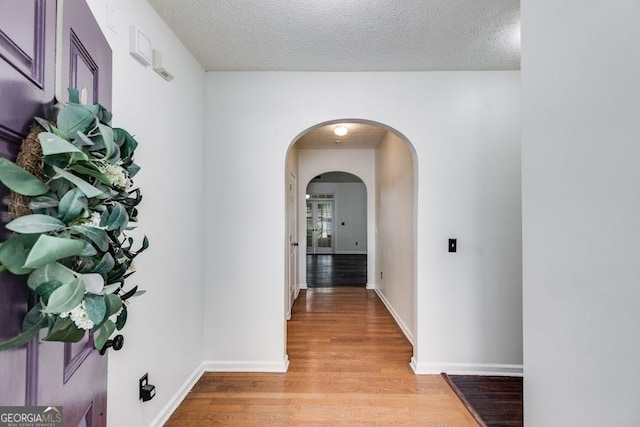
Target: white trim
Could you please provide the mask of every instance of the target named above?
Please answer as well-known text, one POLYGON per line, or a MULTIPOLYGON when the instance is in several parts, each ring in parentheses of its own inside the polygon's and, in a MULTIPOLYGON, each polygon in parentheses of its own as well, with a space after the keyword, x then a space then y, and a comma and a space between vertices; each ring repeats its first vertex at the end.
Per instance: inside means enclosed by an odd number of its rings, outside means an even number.
POLYGON ((359 251, 337 251, 337 249, 334 253, 334 254, 343 255, 341 254, 349 255, 354 254, 367 255, 368 253, 368 251, 367 250, 359 251))
POLYGON ((150 427, 160 427, 165 424, 189 393, 201 377, 204 372, 204 363, 201 363, 194 371, 183 384, 169 400, 156 417, 150 422, 150 427))
POLYGON ((308 287, 306 283, 303 283, 299 284, 299 290, 308 289, 308 287))
POLYGON ((417 375, 418 373, 417 362, 414 355, 413 357, 412 355, 410 362, 409 366, 410 366, 414 373, 415 374, 417 375))
POLYGON ((287 372, 289 364, 288 356, 286 354, 283 361, 263 361, 259 362, 253 361, 207 361, 203 362, 203 368, 204 372, 259 372, 282 373, 287 372))
POLYGON ((371 290, 375 290, 376 288, 376 284, 374 283, 367 283, 366 285, 366 289, 371 290))
POLYGON ((410 330, 405 323, 404 323, 390 303, 379 289, 375 288, 374 289, 376 293, 384 304, 404 334, 412 345, 415 346, 414 341, 413 335, 410 330))
POLYGON ((452 375, 463 375, 508 376, 523 377, 523 365, 509 364, 483 364, 461 363, 432 363, 418 364, 413 357, 410 364, 412 368, 417 375, 425 375, 445 373, 452 375))

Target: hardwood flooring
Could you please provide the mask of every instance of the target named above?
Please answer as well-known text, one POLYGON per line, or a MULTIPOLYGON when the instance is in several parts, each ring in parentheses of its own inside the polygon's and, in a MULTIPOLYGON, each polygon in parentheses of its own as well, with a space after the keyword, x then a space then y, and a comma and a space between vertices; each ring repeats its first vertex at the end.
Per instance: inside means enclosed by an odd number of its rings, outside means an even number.
POLYGON ((367 282, 367 254, 317 254, 306 256, 306 282, 308 287, 352 286, 365 286, 367 282))
POLYGON ((454 390, 467 405, 471 407, 475 417, 481 421, 481 425, 489 427, 523 427, 523 379, 519 377, 491 376, 463 375, 445 375, 454 390))
POLYGON ((343 426, 391 426, 474 427, 478 425, 459 399, 441 376, 415 376, 409 366, 412 348, 375 292, 361 288, 347 287, 343 288, 320 288, 303 291, 294 306, 292 318, 288 323, 288 354, 291 362, 288 372, 281 374, 257 373, 205 373, 170 419, 167 426, 343 426))

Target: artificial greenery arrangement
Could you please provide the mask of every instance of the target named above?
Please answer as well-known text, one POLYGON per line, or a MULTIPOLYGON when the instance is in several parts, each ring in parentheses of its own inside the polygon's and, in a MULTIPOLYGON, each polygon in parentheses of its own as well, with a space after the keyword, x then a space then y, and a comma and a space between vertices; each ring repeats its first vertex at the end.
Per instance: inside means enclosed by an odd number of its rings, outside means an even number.
POLYGON ((137 142, 126 130, 110 127, 111 113, 99 105, 81 105, 78 101, 78 91, 70 90, 70 102, 60 108, 55 125, 36 117, 39 128, 31 132, 31 146, 27 145, 29 137, 24 141, 16 164, 0 157, 0 181, 12 191, 9 212, 15 218, 5 225, 13 234, 0 244, 0 271, 7 270, 16 275, 28 275, 27 285, 37 296, 38 301, 24 317, 21 335, 0 344, 0 351, 21 346, 37 335, 42 328, 49 328, 45 341, 79 342, 89 331, 94 331, 94 347, 100 350, 114 332, 123 328, 127 319, 127 300, 144 292, 135 287, 125 290, 125 279, 134 273, 133 262, 135 257, 149 246, 146 236, 137 252, 133 250, 133 238, 125 234, 137 224, 137 207, 142 197, 139 189, 133 189, 132 179, 140 168, 132 161, 137 142))

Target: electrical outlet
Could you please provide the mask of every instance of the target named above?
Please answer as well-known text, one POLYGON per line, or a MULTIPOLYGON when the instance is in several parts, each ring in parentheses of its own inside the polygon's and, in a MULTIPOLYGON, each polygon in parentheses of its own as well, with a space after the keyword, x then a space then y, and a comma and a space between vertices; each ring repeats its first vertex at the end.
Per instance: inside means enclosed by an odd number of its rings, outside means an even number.
POLYGON ((383 277, 383 272, 380 272, 380 278, 382 281, 383 277))
POLYGON ((139 399, 145 402, 151 400, 155 396, 156 392, 154 385, 149 384, 148 377, 148 373, 145 373, 139 380, 139 399))

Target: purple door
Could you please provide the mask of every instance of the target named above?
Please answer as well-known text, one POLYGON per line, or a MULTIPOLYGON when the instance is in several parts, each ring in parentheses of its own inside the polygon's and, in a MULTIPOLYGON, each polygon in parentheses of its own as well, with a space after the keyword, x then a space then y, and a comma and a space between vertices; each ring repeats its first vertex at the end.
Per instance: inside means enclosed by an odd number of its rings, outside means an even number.
MULTIPOLYGON (((55 73, 55 37, 61 37, 62 45, 60 85, 66 95, 66 87, 74 87, 84 92, 88 103, 99 102, 109 109, 111 105, 111 50, 84 0, 66 0, 57 7, 55 0, 0 0, 0 155, 15 160, 21 140, 26 134, 34 116, 45 117, 54 101, 55 73), (62 27, 56 32, 56 13, 62 13, 62 27)), ((92 349, 91 337, 82 342, 73 344, 46 342, 35 339, 25 347, 0 353, 0 405, 20 406, 24 405, 63 406, 64 426, 106 426, 107 355, 103 356, 92 349)), ((15 277, 5 271, 0 277, 0 342, 19 334, 22 319, 27 310, 29 299, 23 277, 15 277)), ((6 206, 1 205, 2 223, 6 222, 6 206)), ((4 240, 8 232, 1 226, 0 239, 4 240)), ((7 190, 0 185, 0 197, 6 196, 7 190)), ((64 94, 62 101, 68 100, 64 94)))

